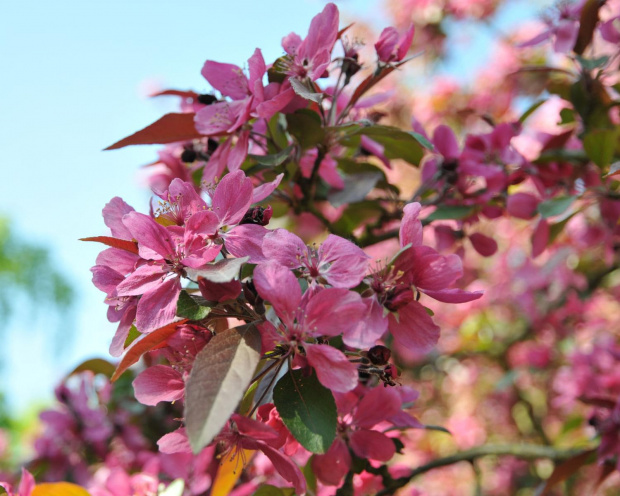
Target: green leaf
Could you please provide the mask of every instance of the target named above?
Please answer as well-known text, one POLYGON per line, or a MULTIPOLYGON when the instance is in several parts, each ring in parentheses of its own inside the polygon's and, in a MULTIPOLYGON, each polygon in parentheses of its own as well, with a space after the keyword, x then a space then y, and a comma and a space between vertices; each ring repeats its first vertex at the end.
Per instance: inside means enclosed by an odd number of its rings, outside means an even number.
POLYGON ((305 466, 303 467, 302 472, 306 480, 307 488, 310 494, 315 494, 317 490, 317 479, 312 467, 312 461, 314 456, 313 454, 308 460, 305 466))
POLYGON ((244 326, 233 328, 217 333, 198 354, 186 384, 185 407, 185 417, 186 431, 194 453, 198 453, 213 440, 223 427, 240 402, 253 376, 256 367, 260 359, 261 340, 259 332, 253 323, 244 326))
POLYGON ((336 404, 331 391, 323 386, 319 381, 314 370, 311 376, 306 376, 302 369, 290 370, 280 379, 274 388, 273 397, 276 408, 284 423, 295 438, 302 446, 311 452, 322 454, 328 450, 336 436, 337 418, 336 404))
POLYGON ((276 113, 268 122, 268 135, 272 138, 276 146, 280 149, 285 149, 288 145, 288 140, 285 132, 286 124, 286 120, 284 115, 280 113, 276 113))
POLYGON ((239 274, 239 271, 243 264, 249 260, 248 256, 240 258, 233 258, 220 260, 214 263, 207 264, 207 265, 200 269, 186 269, 189 278, 195 281, 200 277, 202 277, 212 282, 219 283, 224 283, 229 282, 236 278, 239 274))
POLYGON ((619 135, 618 128, 614 129, 596 130, 589 132, 584 136, 583 143, 584 150, 590 159, 599 167, 604 168, 610 165, 613 158, 619 135))
POLYGON ((435 149, 434 145, 425 137, 423 135, 412 131, 408 133, 412 136, 425 148, 432 151, 435 149))
POLYGON ((474 207, 457 205, 453 206, 447 205, 440 205, 436 210, 423 220, 428 221, 428 222, 438 220, 459 219, 463 219, 471 215, 474 211, 474 207))
POLYGON ((435 431, 446 433, 450 435, 452 435, 452 433, 446 428, 442 426, 434 425, 424 425, 424 429, 426 430, 430 430, 435 431))
POLYGON ((110 378, 111 378, 115 371, 116 366, 106 360, 99 358, 94 359, 86 360, 79 365, 68 374, 68 377, 83 371, 91 371, 97 374, 102 374, 110 378))
POLYGON ((187 318, 191 320, 201 320, 205 318, 209 315, 211 308, 209 307, 199 305, 184 289, 180 294, 177 303, 177 316, 187 318))
POLYGON ((414 165, 419 165, 424 153, 421 141, 425 142, 425 146, 432 148, 430 143, 417 133, 403 131, 395 127, 379 125, 373 125, 361 127, 349 136, 364 135, 372 139, 380 144, 384 147, 384 155, 389 159, 402 159, 414 165))
POLYGON ((522 123, 533 113, 543 104, 548 100, 540 100, 535 102, 523 113, 519 119, 519 122, 522 123))
POLYGON ((314 92, 298 79, 294 77, 290 77, 289 81, 295 93, 299 96, 307 100, 313 101, 320 104, 323 98, 323 94, 314 92))
POLYGON ((253 496, 284 496, 285 493, 281 490, 283 489, 270 485, 261 485, 253 494, 253 496))
POLYGON ((549 244, 553 243, 555 240, 561 233, 570 219, 575 215, 575 213, 571 214, 571 215, 559 222, 554 223, 549 226, 549 244))
POLYGON ((577 196, 571 196, 567 197, 557 197, 540 203, 537 208, 538 211, 543 218, 547 218, 559 215, 566 211, 572 204, 575 200, 577 196))
POLYGON ((320 116, 315 112, 309 109, 302 109, 286 116, 287 126, 287 130, 298 142, 302 149, 307 149, 313 147, 322 142, 325 136, 325 132, 322 126, 320 116))
POLYGON ((344 189, 334 191, 328 194, 327 198, 332 205, 336 207, 346 204, 359 202, 365 199, 368 194, 372 190, 383 175, 379 171, 375 172, 363 172, 351 174, 344 177, 344 189))
POLYGON ((385 211, 376 201, 364 201, 348 206, 335 224, 334 227, 337 232, 351 232, 359 226, 361 222, 378 216, 385 211))
POLYGON ((250 154, 249 156, 257 162, 262 165, 273 167, 280 165, 288 159, 290 154, 294 147, 290 145, 280 151, 274 154, 266 155, 258 155, 250 154))
POLYGON ((592 59, 585 58, 577 55, 577 59, 581 65, 585 70, 590 71, 605 66, 609 60, 609 56, 602 56, 592 59))
POLYGON ((560 114, 561 120, 560 124, 571 124, 575 122, 575 117, 573 109, 565 108, 560 111, 560 114))
POLYGON ((239 414, 246 416, 250 411, 252 407, 256 391, 260 381, 257 381, 250 385, 250 386, 247 390, 242 399, 239 409, 239 414))

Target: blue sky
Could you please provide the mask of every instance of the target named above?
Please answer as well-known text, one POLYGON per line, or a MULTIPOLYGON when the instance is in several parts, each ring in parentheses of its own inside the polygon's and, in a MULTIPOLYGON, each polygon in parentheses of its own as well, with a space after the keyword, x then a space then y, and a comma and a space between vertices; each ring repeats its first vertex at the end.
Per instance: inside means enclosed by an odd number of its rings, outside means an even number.
MULTIPOLYGON (((113 196, 121 196, 138 210, 146 211, 149 194, 137 181, 139 167, 155 158, 155 147, 133 147, 105 153, 100 150, 175 109, 176 100, 165 98, 147 100, 143 88, 155 80, 163 87, 208 91, 208 86, 199 73, 206 58, 243 65, 258 45, 268 62, 281 55, 280 39, 292 30, 304 36, 311 18, 326 4, 322 0, 166 1, 158 0, 70 1, 44 2, 3 2, 0 13, 0 60, 3 75, 0 80, 0 144, 3 179, 0 183, 0 215, 8 215, 21 238, 46 246, 60 269, 77 291, 72 320, 59 330, 44 314, 30 320, 30 309, 20 306, 18 316, 4 330, 3 383, 12 407, 21 410, 34 400, 49 401, 56 380, 83 360, 96 356, 105 357, 115 326, 106 321, 103 295, 90 284, 90 269, 101 247, 81 242, 77 238, 106 233, 100 210, 113 196), (55 336, 60 336, 59 346, 54 344, 55 336)), ((452 65, 460 74, 472 69, 466 53, 484 53, 486 34, 473 32, 471 45, 454 53, 452 65)), ((347 18, 378 19, 374 0, 344 0, 337 3, 347 18)), ((500 18, 500 26, 533 14, 531 3, 515 2, 500 18)))

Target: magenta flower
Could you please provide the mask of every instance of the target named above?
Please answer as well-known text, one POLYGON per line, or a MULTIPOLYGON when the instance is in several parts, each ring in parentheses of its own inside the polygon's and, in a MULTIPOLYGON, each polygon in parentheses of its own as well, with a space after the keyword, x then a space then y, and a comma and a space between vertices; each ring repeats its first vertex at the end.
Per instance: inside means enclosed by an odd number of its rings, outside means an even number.
POLYGON ((396 28, 390 27, 384 28, 378 40, 374 45, 379 61, 384 63, 399 62, 403 60, 411 46, 415 30, 415 26, 411 24, 401 39, 396 28))
POLYGON ((423 306, 417 301, 419 297, 418 293, 424 293, 439 301, 451 303, 460 303, 474 300, 482 296, 481 292, 470 292, 450 288, 462 275, 462 265, 458 255, 443 256, 430 247, 422 245, 422 225, 418 217, 421 207, 419 203, 412 203, 405 207, 400 229, 400 245, 404 248, 392 263, 371 275, 368 282, 374 294, 371 298, 363 299, 366 306, 363 323, 343 337, 345 344, 362 348, 370 347, 389 329, 397 343, 404 347, 422 352, 427 351, 435 345, 439 337, 439 329, 423 306))
POLYGON ((205 211, 193 215, 187 222, 185 228, 168 229, 155 222, 151 217, 134 212, 128 214, 123 218, 123 222, 130 232, 133 238, 138 241, 139 254, 146 261, 116 287, 116 296, 133 296, 142 295, 139 301, 136 316, 136 327, 142 332, 150 332, 172 321, 176 313, 176 305, 181 289, 181 278, 185 276, 187 267, 197 269, 214 260, 222 247, 207 242, 217 229, 217 217, 211 212, 205 211))
POLYGON ((282 45, 288 56, 287 75, 303 80, 307 78, 313 81, 323 76, 331 61, 331 52, 338 35, 339 13, 337 7, 332 3, 328 3, 322 11, 312 19, 307 36, 303 41, 297 34, 291 33, 282 39, 282 45))
POLYGON ((364 310, 364 306, 359 295, 343 288, 336 288, 309 290, 302 296, 300 287, 294 275, 286 268, 276 263, 273 262, 257 266, 254 272, 254 283, 259 295, 271 304, 280 322, 277 327, 266 321, 262 326, 264 342, 271 338, 273 344, 281 344, 298 356, 303 349, 308 364, 314 368, 321 383, 334 391, 344 392, 353 389, 358 383, 357 367, 349 361, 341 351, 328 345, 306 343, 306 339, 324 336, 335 336, 347 332, 355 327, 360 316, 364 310))
POLYGON ((166 345, 161 351, 170 365, 157 365, 149 367, 139 374, 133 382, 136 399, 141 403, 147 405, 155 405, 162 401, 172 402, 183 399, 186 380, 194 363, 196 356, 212 338, 212 334, 203 327, 191 324, 177 325, 177 331, 166 341, 166 345))
POLYGON ((22 469, 22 475, 21 480, 16 493, 10 483, 6 482, 0 481, 0 487, 4 488, 7 493, 7 496, 30 496, 35 487, 35 482, 34 478, 30 472, 23 468, 22 469))
POLYGON ((537 215, 537 208, 540 200, 530 193, 518 192, 508 196, 506 204, 507 212, 514 217, 527 220, 531 219, 537 215))
POLYGON ((338 236, 330 234, 318 249, 306 246, 298 236, 284 229, 276 229, 265 236, 263 244, 263 252, 266 258, 277 262, 290 269, 301 269, 301 275, 314 283, 325 283, 338 288, 353 288, 361 282, 366 273, 369 257, 356 245, 338 236))
MULTIPOLYGON (((290 458, 279 451, 273 444, 277 445, 280 437, 279 433, 267 424, 237 414, 233 414, 228 424, 214 440, 212 444, 221 446, 223 450, 223 456, 233 458, 242 450, 260 450, 268 457, 280 475, 294 486, 297 494, 303 495, 306 491, 306 484, 305 479, 299 468, 290 458)), ((158 442, 159 450, 164 453, 191 453, 191 447, 184 427, 165 435, 158 442)))
POLYGON ((339 417, 338 436, 325 454, 314 456, 312 466, 318 478, 324 483, 330 485, 339 485, 342 479, 351 468, 351 458, 347 444, 358 458, 373 460, 380 462, 388 462, 396 452, 394 441, 382 432, 374 429, 378 424, 388 422, 398 427, 423 427, 418 421, 402 410, 403 406, 403 397, 396 389, 379 387, 368 390, 359 390, 345 394, 336 394, 339 417))

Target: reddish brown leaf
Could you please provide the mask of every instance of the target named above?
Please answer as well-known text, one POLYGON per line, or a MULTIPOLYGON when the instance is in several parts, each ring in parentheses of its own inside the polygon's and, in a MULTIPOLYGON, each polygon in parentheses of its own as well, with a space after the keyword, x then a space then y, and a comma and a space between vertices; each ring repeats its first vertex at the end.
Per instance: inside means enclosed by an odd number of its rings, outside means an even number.
POLYGON ((99 242, 104 244, 108 246, 120 249, 136 254, 138 254, 138 248, 136 242, 111 237, 107 236, 98 236, 96 237, 89 237, 79 239, 82 241, 88 241, 99 242))
POLYGON ((606 461, 602 466, 598 476, 597 481, 594 486, 593 491, 596 492, 604 482, 611 474, 615 472, 616 467, 613 462, 606 461))
POLYGON ((350 23, 350 24, 346 26, 339 31, 337 35, 337 39, 340 39, 344 33, 352 27, 355 23, 350 23))
POLYGON ((577 399, 582 402, 586 404, 603 408, 613 409, 616 404, 616 399, 610 396, 592 395, 594 396, 581 396, 577 399))
POLYGON ((189 321, 187 318, 179 321, 171 323, 165 326, 155 330, 136 341, 128 348, 111 378, 112 382, 116 381, 126 370, 134 364, 146 353, 154 349, 163 343, 173 334, 177 331, 177 326, 184 324, 189 321))
POLYGON ((599 10, 605 2, 598 0, 587 0, 581 9, 579 32, 573 49, 575 53, 581 55, 592 41, 595 28, 599 18, 599 10))
POLYGON ((556 466, 552 474, 545 482, 540 492, 537 492, 537 496, 543 496, 548 495, 553 486, 565 480, 572 475, 579 469, 590 462, 590 457, 596 451, 592 449, 583 452, 570 458, 556 466))
POLYGON ((565 145, 572 136, 575 130, 572 128, 557 135, 549 136, 546 142, 543 146, 543 151, 561 148, 565 145))
POLYGON ((165 96, 176 96, 187 99, 192 98, 190 99, 195 99, 198 97, 198 93, 190 90, 185 91, 181 90, 167 89, 169 90, 165 90, 151 94, 150 97, 165 96))
POLYGON ((360 97, 381 80, 395 70, 396 66, 385 66, 378 75, 373 74, 369 76, 363 81, 359 85, 355 90, 352 96, 348 105, 349 107, 353 107, 360 97))
POLYGON ((148 144, 164 144, 194 139, 204 137, 195 129, 194 122, 194 113, 171 113, 163 116, 159 120, 143 129, 121 140, 104 149, 109 150, 118 149, 126 146, 148 144))

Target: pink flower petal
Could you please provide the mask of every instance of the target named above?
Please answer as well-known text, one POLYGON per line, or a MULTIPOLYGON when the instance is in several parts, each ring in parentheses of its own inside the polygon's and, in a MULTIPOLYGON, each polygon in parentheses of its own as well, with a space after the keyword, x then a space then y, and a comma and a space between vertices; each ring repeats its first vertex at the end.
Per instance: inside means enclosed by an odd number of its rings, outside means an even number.
POLYGON ((252 204, 257 203, 262 201, 268 197, 279 185, 285 174, 281 173, 272 181, 267 183, 264 183, 254 188, 253 193, 252 204))
POLYGON ((177 302, 181 289, 179 278, 175 277, 167 280, 160 284, 156 289, 144 294, 139 301, 136 317, 136 326, 138 330, 144 333, 150 332, 163 326, 173 321, 176 314, 177 302))
POLYGON ((254 271, 253 281, 260 296, 271 303, 276 313, 283 321, 288 326, 292 326, 294 318, 301 301, 301 289, 296 278, 288 269, 274 262, 258 265, 254 271))
POLYGON ((302 495, 306 493, 306 483, 305 478, 300 470, 290 457, 286 456, 279 451, 273 448, 264 442, 259 440, 254 440, 247 437, 242 437, 241 446, 246 449, 261 450, 270 460, 279 474, 286 480, 292 483, 297 494, 302 495))
POLYGON ((245 98, 249 95, 248 83, 247 79, 243 73, 242 69, 232 64, 221 63, 213 61, 207 60, 202 69, 201 73, 214 89, 218 90, 223 96, 227 96, 235 100, 240 100, 245 98))
POLYGON ((157 442, 160 452, 169 454, 176 453, 192 453, 192 449, 186 434, 185 428, 180 428, 161 437, 157 442))
POLYGON ((537 208, 539 201, 534 195, 527 193, 514 193, 516 194, 509 195, 506 204, 507 212, 514 217, 527 220, 533 218, 537 213, 537 208))
POLYGON ((369 429, 381 422, 386 420, 400 412, 402 401, 397 391, 383 387, 378 386, 364 393, 353 415, 353 422, 357 427, 369 429))
POLYGON ((135 210, 134 208, 129 205, 119 197, 114 197, 107 203, 103 209, 103 214, 104 222, 110 229, 113 237, 128 240, 132 240, 132 235, 122 222, 123 216, 135 210))
POLYGON ((450 160, 450 159, 454 160, 458 158, 460 154, 458 143, 452 130, 448 126, 440 125, 435 130, 433 134, 433 143, 440 154, 446 159, 450 160))
POLYGON ((327 345, 314 345, 306 343, 304 346, 308 363, 315 369, 319 381, 326 387, 337 392, 346 392, 355 388, 358 383, 358 377, 357 366, 349 361, 343 353, 334 347, 327 345))
MULTIPOLYGON (((115 287, 117 296, 126 296, 141 295, 147 292, 155 290, 162 284, 165 273, 162 265, 157 263, 153 263, 140 266, 131 274, 115 287)), ((101 283, 104 275, 103 271, 97 270, 94 274, 93 281, 96 273, 97 283, 101 283)), ((111 281, 107 275, 106 281, 111 281)))
POLYGON ((318 250, 320 274, 324 277, 331 286, 339 288, 351 288, 357 286, 362 280, 366 274, 369 257, 357 246, 353 243, 336 235, 330 234, 318 250), (327 264, 327 269, 324 268, 324 264, 327 264))
POLYGON ((422 305, 413 301, 398 310, 398 322, 392 313, 388 316, 389 320, 389 329, 398 343, 407 348, 422 353, 427 352, 435 346, 439 338, 440 329, 433 321, 422 305))
POLYGON ((367 349, 375 345, 377 340, 381 338, 387 330, 388 321, 383 314, 383 307, 377 302, 376 298, 363 298, 362 301, 366 308, 359 316, 359 319, 355 327, 351 329, 343 335, 343 340, 346 345, 356 348, 367 349))
POLYGON ((497 251, 498 247, 497 242, 493 239, 487 236, 480 233, 474 233, 469 236, 469 238, 475 250, 483 256, 488 257, 494 255, 497 251))
POLYGON ((342 333, 346 334, 356 327, 360 315, 367 310, 359 294, 342 288, 329 288, 322 290, 308 301, 302 320, 302 326, 311 336, 335 336, 342 333))
POLYGON ((263 245, 265 236, 271 232, 261 225, 251 224, 243 224, 235 227, 224 235, 226 249, 233 255, 238 258, 249 256, 248 262, 254 264, 262 263, 268 261, 263 252, 263 245))
POLYGON ((350 437, 350 443, 351 447, 357 456, 363 459, 368 459, 386 462, 392 458, 396 451, 395 444, 390 438, 379 432, 365 429, 361 429, 353 432, 350 437))
POLYGON ((169 366, 160 365, 156 365, 146 369, 137 376, 133 383, 136 398, 140 403, 153 406, 162 401, 172 402, 183 398, 185 385, 181 374, 169 366))
POLYGON ((175 252, 175 247, 170 233, 167 229, 156 222, 149 216, 136 212, 131 212, 123 217, 123 223, 131 233, 132 237, 138 241, 140 256, 147 259, 151 257, 151 252, 144 252, 143 246, 155 252, 163 258, 170 258, 175 252))
POLYGON ((422 244, 423 238, 422 224, 418 217, 422 206, 416 202, 406 205, 403 211, 404 215, 401 223, 399 237, 400 235, 400 246, 402 247, 410 244, 413 246, 418 246, 422 244))
POLYGON ((346 443, 338 436, 332 444, 328 451, 322 455, 314 455, 312 462, 312 468, 316 476, 322 483, 334 486, 338 486, 351 467, 351 457, 346 443))
POLYGON ((536 257, 543 253, 546 248, 549 241, 550 231, 549 225, 546 220, 541 218, 536 227, 532 235, 532 256, 536 257))
POLYGON ((275 261, 289 269, 295 269, 301 267, 308 254, 308 248, 299 237, 285 229, 277 229, 268 233, 265 237, 263 243, 263 251, 264 255, 267 259, 275 261))
POLYGON ((236 171, 228 174, 223 178, 217 186, 213 196, 212 207, 214 211, 220 220, 220 226, 237 224, 241 221, 251 204, 252 200, 253 189, 251 180, 245 176, 244 171, 236 171))

